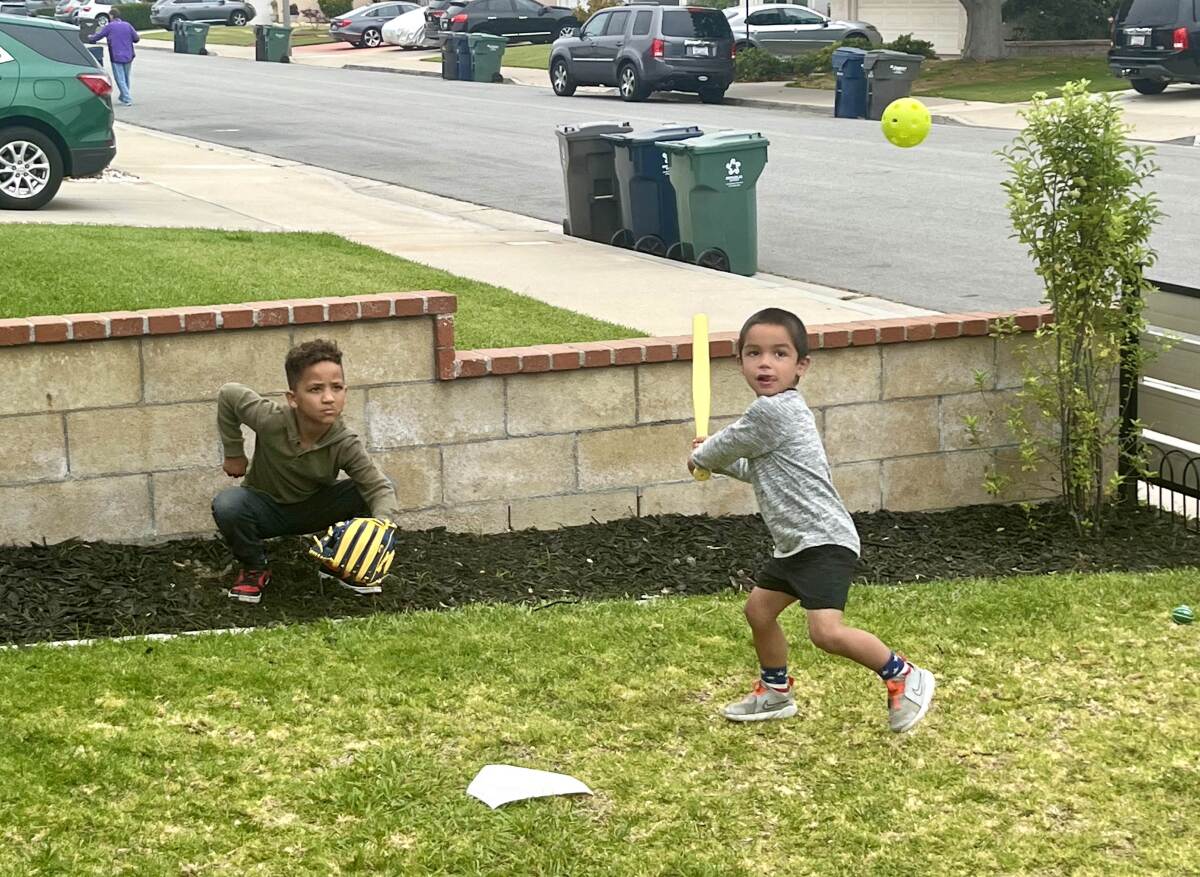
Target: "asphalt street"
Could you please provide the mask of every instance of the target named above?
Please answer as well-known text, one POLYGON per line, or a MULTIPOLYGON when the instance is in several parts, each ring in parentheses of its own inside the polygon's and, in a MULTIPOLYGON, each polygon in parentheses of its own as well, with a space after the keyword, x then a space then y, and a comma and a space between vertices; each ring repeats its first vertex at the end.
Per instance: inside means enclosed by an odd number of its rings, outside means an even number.
MULTIPOLYGON (((440 81, 436 78, 178 55, 144 49, 133 67, 135 106, 117 109, 118 118, 134 124, 255 151, 557 222, 563 217, 563 187, 554 128, 558 124, 620 119, 639 127, 671 122, 760 131, 770 140, 769 163, 758 187, 760 270, 943 311, 1003 309, 1037 304, 1042 290, 1022 247, 1011 239, 1002 183, 1006 171, 994 151, 1012 141, 1013 132, 939 124, 922 147, 903 151, 884 142, 876 123, 830 119, 807 113, 655 100, 631 105, 609 97, 558 98, 549 89, 440 81)), ((1200 261, 1193 257, 1200 216, 1200 148, 1161 145, 1155 186, 1167 215, 1153 239, 1161 260, 1151 276, 1200 287, 1200 261)))

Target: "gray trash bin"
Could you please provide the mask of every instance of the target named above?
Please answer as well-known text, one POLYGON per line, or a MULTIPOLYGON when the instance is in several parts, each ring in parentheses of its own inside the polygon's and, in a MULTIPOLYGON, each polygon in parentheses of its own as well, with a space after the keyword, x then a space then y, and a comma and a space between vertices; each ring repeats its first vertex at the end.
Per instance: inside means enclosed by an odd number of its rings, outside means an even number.
POLYGON ((574 125, 556 126, 566 197, 567 217, 564 221, 565 234, 608 244, 622 227, 618 182, 615 167, 614 145, 605 135, 632 131, 632 126, 627 122, 604 121, 574 125))
POLYGON ((868 52, 864 60, 864 67, 868 81, 868 101, 867 118, 881 121, 885 108, 896 99, 910 96, 913 82, 918 78, 923 56, 885 50, 873 50, 868 52))

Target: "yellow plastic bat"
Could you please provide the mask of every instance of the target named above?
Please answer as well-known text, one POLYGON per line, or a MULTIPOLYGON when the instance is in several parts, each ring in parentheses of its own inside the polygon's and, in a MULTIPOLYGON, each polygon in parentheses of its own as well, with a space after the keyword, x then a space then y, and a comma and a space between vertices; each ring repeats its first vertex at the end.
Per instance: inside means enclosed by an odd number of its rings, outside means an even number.
MULTIPOLYGON (((695 431, 697 437, 708 436, 711 401, 708 319, 706 314, 696 314, 693 318, 692 357, 693 364, 692 379, 692 390, 695 431)), ((698 481, 709 480, 711 472, 696 466, 692 476, 698 481)))

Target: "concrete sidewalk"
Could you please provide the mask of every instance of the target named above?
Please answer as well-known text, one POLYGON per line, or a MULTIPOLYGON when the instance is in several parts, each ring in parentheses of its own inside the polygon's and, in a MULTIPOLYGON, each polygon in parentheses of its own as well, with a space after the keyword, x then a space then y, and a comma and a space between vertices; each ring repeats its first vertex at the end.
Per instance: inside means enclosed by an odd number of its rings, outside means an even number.
MULTIPOLYGON (((1200 140, 1200 86, 1176 85, 1162 95, 1144 96, 1131 91, 1121 93, 1117 99, 1125 111, 1125 119, 1133 128, 1133 138, 1146 141, 1197 144, 1200 140)), ((437 55, 436 51, 408 51, 389 46, 375 49, 355 49, 346 43, 298 47, 293 52, 293 63, 317 66, 392 72, 436 77, 440 75, 440 65, 421 59, 437 55)), ((727 92, 727 104, 795 111, 831 116, 834 96, 831 90, 792 88, 785 82, 735 83, 727 92)), ((922 97, 937 123, 1016 130, 1025 127, 1019 113, 1027 104, 1007 104, 922 97)), ((546 88, 550 86, 547 72, 541 69, 502 67, 501 72, 507 83, 546 88)), ((219 56, 254 59, 253 47, 213 46, 213 52, 219 56)), ((657 97, 686 102, 697 102, 699 98, 683 94, 657 97)), ((170 49, 171 43, 146 40, 139 45, 170 49)), ((583 88, 584 93, 616 93, 612 88, 583 88)))
POLYGON ((556 224, 279 159, 119 124, 117 168, 98 181, 67 181, 54 202, 39 212, 0 212, 0 222, 86 223, 288 231, 327 231, 414 261, 507 288, 556 306, 639 329, 650 335, 689 335, 693 312, 708 312, 713 331, 737 330, 748 314, 767 305, 789 308, 813 325, 869 318, 929 314, 928 310, 767 275, 747 279, 564 236, 556 224))

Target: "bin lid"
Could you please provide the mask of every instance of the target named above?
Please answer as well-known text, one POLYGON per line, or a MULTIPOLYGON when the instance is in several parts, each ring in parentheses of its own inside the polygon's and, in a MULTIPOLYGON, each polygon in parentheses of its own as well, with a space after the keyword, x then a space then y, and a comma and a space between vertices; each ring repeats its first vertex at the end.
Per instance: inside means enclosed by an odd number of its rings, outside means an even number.
POLYGON ((627 122, 605 121, 574 124, 568 124, 556 126, 556 133, 562 138, 568 140, 586 139, 593 138, 608 134, 632 131, 632 126, 627 122))
POLYGON ((750 149, 766 149, 769 142, 760 132, 744 130, 728 130, 709 133, 692 139, 660 143, 662 149, 669 152, 682 153, 688 152, 698 154, 750 149))
POLYGON ((507 45, 507 40, 505 37, 491 34, 477 33, 470 33, 466 35, 470 45, 507 45))
POLYGON ((833 57, 835 61, 839 59, 852 59, 863 58, 868 54, 868 50, 852 47, 840 47, 833 52, 833 57))
POLYGON ((868 71, 879 65, 889 64, 904 65, 914 65, 919 66, 924 60, 924 56, 887 50, 872 50, 867 52, 864 62, 864 66, 868 71))
POLYGON ((639 145, 667 141, 677 141, 697 137, 703 134, 702 129, 694 125, 680 125, 666 124, 661 126, 650 128, 643 128, 631 131, 605 135, 607 139, 619 145, 639 145))

